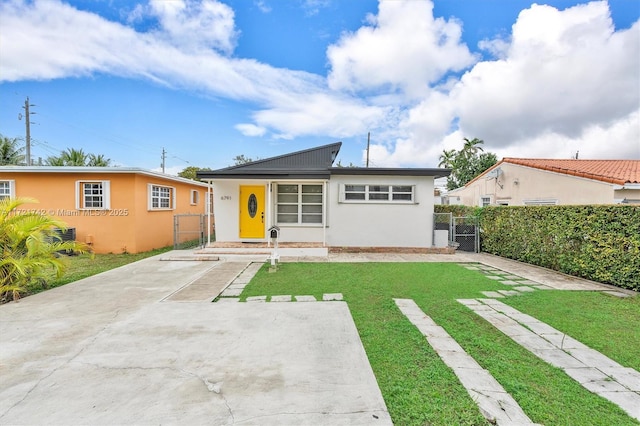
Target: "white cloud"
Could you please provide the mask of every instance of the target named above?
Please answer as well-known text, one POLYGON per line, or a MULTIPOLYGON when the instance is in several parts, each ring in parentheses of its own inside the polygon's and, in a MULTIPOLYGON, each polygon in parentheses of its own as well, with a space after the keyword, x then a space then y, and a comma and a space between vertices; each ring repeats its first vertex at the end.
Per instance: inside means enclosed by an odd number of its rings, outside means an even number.
POLYGON ((261 0, 256 0, 258 1, 254 1, 254 3, 259 10, 264 13, 268 13, 271 12, 272 9, 265 1, 261 0))
POLYGON ((368 15, 369 24, 362 27, 354 33, 344 34, 336 44, 329 46, 327 53, 331 68, 328 80, 330 87, 337 90, 360 91, 379 89, 390 91, 400 90, 409 97, 417 97, 425 95, 429 90, 429 84, 437 82, 449 71, 459 71, 474 63, 476 59, 461 41, 461 24, 454 20, 434 19, 432 11, 434 4, 430 1, 380 1, 378 16, 368 15))
POLYGON ((239 131, 245 136, 256 137, 262 136, 266 133, 266 129, 263 127, 257 126, 253 124, 249 123, 236 124, 235 128, 239 131))
POLYGON ((151 0, 149 4, 151 13, 158 18, 161 28, 161 33, 165 33, 172 42, 177 43, 184 48, 205 46, 216 49, 228 54, 234 50, 237 35, 234 22, 234 12, 229 6, 214 0, 204 0, 200 1, 188 0, 151 0))
POLYGON ((377 162, 384 164, 413 164, 424 161, 433 166, 443 149, 462 148, 462 137, 477 137, 485 140, 485 148, 501 156, 522 157, 569 157, 579 150, 581 158, 640 158, 640 54, 640 23, 636 22, 630 29, 615 31, 606 2, 594 2, 560 11, 552 7, 534 5, 521 13, 513 27, 511 41, 500 39, 484 41, 483 46, 498 54, 500 59, 478 63, 455 83, 436 95, 428 95, 417 105, 411 106, 403 125, 406 135, 398 139, 394 149, 385 148, 377 162))
POLYGON ((284 139, 305 136, 322 136, 333 139, 361 136, 372 130, 371 163, 377 166, 435 166, 442 149, 461 148, 462 136, 484 138, 485 148, 503 156, 568 156, 580 149, 581 159, 590 156, 638 158, 640 94, 640 22, 628 29, 615 32, 606 2, 591 3, 559 11, 551 7, 535 5, 522 12, 513 26, 511 37, 483 41, 482 46, 500 59, 478 62, 460 39, 461 23, 433 17, 431 1, 381 1, 377 15, 370 15, 366 24, 353 33, 343 34, 338 42, 327 49, 330 71, 328 76, 277 68, 252 60, 231 57, 237 37, 233 9, 215 0, 152 1, 147 7, 132 9, 129 23, 154 16, 160 26, 144 33, 54 0, 34 1, 11 0, 0 3, 0 81, 42 80, 93 75, 99 73, 143 79, 172 87, 250 103, 256 107, 250 121, 235 126, 243 135, 259 137, 269 134, 284 139), (460 79, 453 72, 467 69, 460 79))

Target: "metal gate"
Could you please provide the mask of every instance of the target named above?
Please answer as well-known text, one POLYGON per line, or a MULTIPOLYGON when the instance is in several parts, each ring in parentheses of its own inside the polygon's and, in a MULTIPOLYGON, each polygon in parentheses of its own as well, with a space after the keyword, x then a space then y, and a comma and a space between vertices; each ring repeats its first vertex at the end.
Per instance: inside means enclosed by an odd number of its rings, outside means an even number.
POLYGON ((205 237, 206 235, 206 216, 202 214, 179 214, 174 216, 174 249, 189 249, 199 247, 204 247, 206 243, 205 237))
POLYGON ((480 247, 479 236, 479 222, 478 217, 472 216, 467 216, 465 217, 453 217, 452 220, 453 240, 457 245, 457 250, 473 252, 479 252, 480 247))
POLYGON ((479 252, 480 245, 479 236, 479 218, 474 216, 454 217, 452 213, 434 213, 434 235, 433 239, 435 247, 441 247, 445 245, 456 248, 456 250, 475 252, 479 252), (447 232, 447 238, 445 242, 441 232, 447 232))

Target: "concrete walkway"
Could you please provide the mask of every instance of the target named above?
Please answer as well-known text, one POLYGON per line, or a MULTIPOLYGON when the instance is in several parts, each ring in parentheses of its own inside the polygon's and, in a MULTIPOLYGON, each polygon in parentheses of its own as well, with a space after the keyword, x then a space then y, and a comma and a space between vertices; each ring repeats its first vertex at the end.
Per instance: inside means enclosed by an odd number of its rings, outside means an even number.
POLYGON ((210 303, 221 284, 213 282, 217 271, 222 282, 247 270, 246 263, 206 262, 185 260, 169 262, 154 257, 1 306, 0 315, 3 331, 0 336, 0 424, 51 424, 68 425, 91 424, 246 424, 250 425, 329 424, 391 425, 391 420, 347 305, 343 302, 254 304, 248 303, 210 303))

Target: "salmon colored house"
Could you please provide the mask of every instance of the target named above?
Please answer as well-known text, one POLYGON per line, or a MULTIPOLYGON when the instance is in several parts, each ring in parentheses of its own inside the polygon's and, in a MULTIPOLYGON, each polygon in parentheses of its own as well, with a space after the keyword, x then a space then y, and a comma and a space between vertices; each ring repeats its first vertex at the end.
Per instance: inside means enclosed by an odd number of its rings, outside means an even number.
POLYGON ((22 210, 34 210, 45 213, 63 221, 75 232, 75 239, 90 245, 95 253, 136 253, 174 245, 174 216, 180 214, 205 214, 207 210, 207 185, 193 180, 170 176, 138 168, 112 167, 49 167, 1 166, 0 171, 0 198, 27 197, 37 199, 38 203, 21 205, 22 210))

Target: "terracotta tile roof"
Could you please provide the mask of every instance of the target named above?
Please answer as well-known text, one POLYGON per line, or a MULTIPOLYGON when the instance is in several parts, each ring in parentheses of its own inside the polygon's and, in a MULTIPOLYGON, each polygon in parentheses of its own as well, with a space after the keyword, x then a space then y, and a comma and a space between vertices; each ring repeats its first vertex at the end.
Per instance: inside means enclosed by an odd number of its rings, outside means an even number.
POLYGON ((549 171, 582 177, 605 182, 621 185, 628 183, 640 183, 640 160, 597 160, 563 159, 534 159, 512 158, 507 157, 500 161, 549 171))

